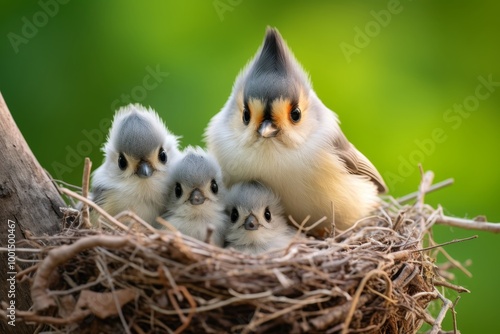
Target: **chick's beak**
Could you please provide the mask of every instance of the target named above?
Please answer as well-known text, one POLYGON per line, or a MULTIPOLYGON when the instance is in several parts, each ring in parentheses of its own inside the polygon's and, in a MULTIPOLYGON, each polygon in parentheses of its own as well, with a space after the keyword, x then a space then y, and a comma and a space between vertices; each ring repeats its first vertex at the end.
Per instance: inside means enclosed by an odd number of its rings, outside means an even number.
POLYGON ((252 230, 256 230, 259 228, 259 224, 257 218, 252 214, 245 219, 244 223, 244 227, 245 229, 250 231, 252 230))
POLYGON ((195 188, 191 193, 189 200, 192 205, 200 205, 204 203, 205 199, 205 198, 202 192, 197 188, 195 188))
POLYGON ((264 138, 268 138, 276 136, 279 130, 274 123, 270 120, 264 120, 260 125, 258 129, 258 133, 264 138))
POLYGON ((136 173, 139 177, 143 178, 147 178, 151 176, 153 173, 153 168, 149 162, 144 161, 140 161, 139 165, 138 165, 136 173))

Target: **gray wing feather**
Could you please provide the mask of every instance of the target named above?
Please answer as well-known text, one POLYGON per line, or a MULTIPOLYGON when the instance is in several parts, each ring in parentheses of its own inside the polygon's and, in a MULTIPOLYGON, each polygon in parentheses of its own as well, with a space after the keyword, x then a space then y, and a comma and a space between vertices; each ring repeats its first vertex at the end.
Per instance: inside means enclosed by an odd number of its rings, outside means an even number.
POLYGON ((377 187, 379 193, 386 193, 388 189, 382 177, 374 165, 360 152, 349 142, 343 133, 339 133, 341 134, 335 138, 333 143, 340 158, 344 162, 349 173, 359 175, 367 176, 377 187))

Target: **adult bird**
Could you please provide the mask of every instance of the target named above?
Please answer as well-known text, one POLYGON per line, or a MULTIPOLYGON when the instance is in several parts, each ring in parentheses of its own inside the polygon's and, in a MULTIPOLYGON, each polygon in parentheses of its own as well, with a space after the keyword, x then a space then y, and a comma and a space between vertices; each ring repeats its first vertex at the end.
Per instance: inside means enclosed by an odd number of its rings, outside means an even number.
POLYGON ((356 221, 370 213, 379 203, 378 192, 386 192, 386 186, 381 176, 373 164, 348 141, 340 128, 337 115, 324 105, 314 91, 308 76, 297 61, 276 29, 268 28, 262 45, 255 56, 237 77, 230 96, 221 111, 212 118, 204 133, 208 150, 216 156, 225 174, 227 186, 243 181, 258 180, 268 186, 280 196, 287 215, 291 215, 296 221, 301 222, 309 215, 308 226, 324 217, 328 218, 309 233, 318 237, 327 237, 332 231, 332 220, 338 229, 343 230, 353 225, 356 221))

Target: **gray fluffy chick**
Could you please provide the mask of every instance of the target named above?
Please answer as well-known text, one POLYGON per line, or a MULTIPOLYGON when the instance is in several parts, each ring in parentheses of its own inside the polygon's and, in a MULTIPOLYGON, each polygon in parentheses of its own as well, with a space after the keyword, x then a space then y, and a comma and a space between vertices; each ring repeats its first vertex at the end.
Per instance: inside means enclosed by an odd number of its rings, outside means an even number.
POLYGON ((230 218, 225 238, 227 243, 226 247, 230 247, 243 252, 251 254, 256 254, 275 249, 281 249, 287 247, 297 232, 288 225, 283 215, 283 209, 280 203, 279 197, 273 193, 270 189, 258 182, 253 181, 251 182, 244 182, 235 184, 228 193, 226 200, 226 212, 230 218))
POLYGON ((224 212, 224 203, 223 198, 225 191, 223 184, 220 166, 215 159, 201 148, 188 147, 183 158, 173 166, 167 194, 167 212, 161 216, 184 234, 202 241, 207 241, 218 246, 222 247, 224 242, 224 235, 227 217, 224 212), (209 232, 212 228, 212 233, 208 241, 209 232))

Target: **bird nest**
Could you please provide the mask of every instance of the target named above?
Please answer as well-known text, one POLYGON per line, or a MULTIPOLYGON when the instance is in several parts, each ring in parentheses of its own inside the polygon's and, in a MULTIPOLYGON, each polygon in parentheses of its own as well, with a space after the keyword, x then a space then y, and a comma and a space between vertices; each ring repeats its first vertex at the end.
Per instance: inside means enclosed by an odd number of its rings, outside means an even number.
MULTIPOLYGON (((243 254, 230 249, 222 249, 171 230, 149 230, 125 229, 120 223, 113 229, 97 230, 67 227, 58 235, 32 238, 34 265, 19 274, 17 278, 30 280, 33 306, 29 311, 17 311, 17 317, 45 328, 45 333, 181 333, 267 332, 386 333, 416 333, 426 322, 430 332, 439 333, 444 316, 455 305, 443 295, 450 289, 462 292, 467 290, 449 283, 450 274, 444 271, 453 266, 438 267, 435 263, 436 254, 443 249, 432 241, 431 227, 442 218, 442 211, 424 204, 423 196, 431 187, 425 176, 420 189, 412 198, 416 199, 411 206, 388 197, 377 214, 360 221, 350 229, 325 240, 297 238, 284 250, 255 255, 243 254), (431 315, 429 304, 435 300, 442 305, 431 315)), ((66 222, 75 220, 75 210, 66 210, 66 222)), ((128 220, 141 220, 128 212, 128 220)))

